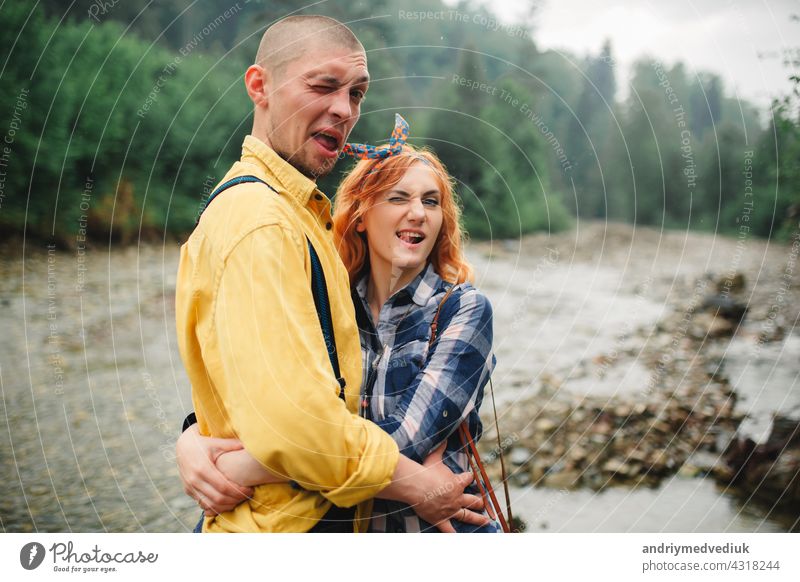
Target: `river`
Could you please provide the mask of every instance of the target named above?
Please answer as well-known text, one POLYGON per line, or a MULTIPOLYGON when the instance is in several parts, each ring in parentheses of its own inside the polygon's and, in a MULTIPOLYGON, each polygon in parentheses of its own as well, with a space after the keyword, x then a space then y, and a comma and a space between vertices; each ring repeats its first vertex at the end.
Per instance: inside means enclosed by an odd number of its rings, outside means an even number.
MULTIPOLYGON (((0 250, 0 300, 4 322, 0 342, 0 392, 2 399, 0 462, 5 477, 0 485, 0 527, 7 532, 41 531, 177 532, 190 530, 199 515, 194 502, 183 494, 174 463, 174 443, 182 418, 191 408, 190 389, 178 355, 174 324, 174 294, 178 249, 177 243, 106 249, 96 248, 82 255, 31 244, 8 244, 0 250)), ((498 363, 493 382, 502 424, 510 412, 538 399, 636 398, 651 373, 640 354, 642 344, 658 334, 659 323, 677 311, 697 280, 734 271, 746 273, 750 314, 729 342, 715 344, 721 367, 740 397, 737 406, 748 416, 741 429, 757 440, 765 437, 774 411, 796 414, 800 405, 800 341, 797 328, 797 273, 788 273, 793 286, 781 295, 780 280, 787 273, 791 250, 787 245, 693 233, 671 232, 600 223, 580 223, 573 232, 470 245, 469 255, 476 267, 478 285, 489 296, 495 311, 495 347, 498 363), (755 340, 768 321, 781 325, 784 337, 762 345, 755 340)), ((706 478, 676 474, 655 487, 606 487, 602 491, 523 486, 511 489, 515 510, 532 531, 616 532, 621 531, 790 531, 797 523, 766 508, 743 502, 706 478)), ((488 403, 482 413, 489 424, 488 403)))

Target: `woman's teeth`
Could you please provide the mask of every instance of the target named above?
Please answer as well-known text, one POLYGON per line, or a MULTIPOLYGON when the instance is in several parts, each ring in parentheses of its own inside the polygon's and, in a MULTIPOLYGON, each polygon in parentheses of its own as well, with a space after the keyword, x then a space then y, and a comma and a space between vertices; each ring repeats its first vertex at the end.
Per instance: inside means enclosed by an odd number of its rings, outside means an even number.
POLYGON ((405 231, 399 231, 396 236, 405 242, 411 244, 415 244, 420 242, 424 239, 424 235, 417 233, 405 231))

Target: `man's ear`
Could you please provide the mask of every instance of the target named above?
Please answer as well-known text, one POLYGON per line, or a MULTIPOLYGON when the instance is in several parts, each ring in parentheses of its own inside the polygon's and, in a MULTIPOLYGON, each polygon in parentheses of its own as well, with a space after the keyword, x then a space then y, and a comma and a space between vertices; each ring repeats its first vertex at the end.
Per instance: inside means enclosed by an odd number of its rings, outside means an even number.
POLYGON ((244 79, 247 92, 256 107, 266 108, 268 105, 268 98, 270 90, 270 74, 265 68, 257 64, 253 64, 247 69, 244 79))

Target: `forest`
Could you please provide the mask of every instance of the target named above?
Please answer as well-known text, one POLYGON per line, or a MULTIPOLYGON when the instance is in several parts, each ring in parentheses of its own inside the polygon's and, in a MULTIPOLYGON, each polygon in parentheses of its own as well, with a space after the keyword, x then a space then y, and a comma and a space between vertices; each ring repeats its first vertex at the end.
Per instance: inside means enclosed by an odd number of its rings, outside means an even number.
MULTIPOLYGON (((530 232, 563 230, 583 218, 787 240, 800 212, 800 131, 798 77, 793 77, 793 90, 764 111, 734 95, 715 72, 696 72, 687 65, 640 59, 629 78, 621 78, 610 42, 597 54, 583 56, 537 49, 534 8, 516 25, 501 24, 485 7, 464 1, 454 7, 437 0, 382 0, 317 3, 299 13, 322 13, 348 23, 367 50, 372 83, 351 141, 377 143, 388 139, 395 111, 410 121, 410 143, 429 146, 439 154, 455 178, 467 229, 473 239, 516 238, 530 232)), ((81 0, 70 3, 46 0, 34 6, 19 2, 2 5, 0 90, 5 113, 0 161, 0 223, 3 237, 26 236, 74 248, 77 242, 127 244, 140 239, 181 238, 191 231, 203 198, 236 158, 252 122, 252 107, 241 81, 266 26, 283 16, 298 12, 294 3, 279 0, 147 1, 108 2, 81 0)), ((331 196, 349 164, 343 161, 319 186, 331 196)), ((798 49, 783 54, 788 70, 798 65, 798 49)))

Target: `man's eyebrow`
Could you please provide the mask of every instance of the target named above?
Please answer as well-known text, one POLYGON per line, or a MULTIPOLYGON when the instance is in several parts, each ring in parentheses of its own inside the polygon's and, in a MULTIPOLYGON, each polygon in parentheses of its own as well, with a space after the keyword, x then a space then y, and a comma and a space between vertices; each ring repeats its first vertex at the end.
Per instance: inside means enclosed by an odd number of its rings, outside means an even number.
POLYGON ((337 87, 342 84, 338 78, 328 74, 321 73, 319 74, 311 75, 311 78, 337 87))
MULTIPOLYGON (((337 77, 324 73, 319 73, 321 74, 311 75, 311 77, 317 80, 332 85, 330 86, 339 87, 343 84, 337 77)), ((369 76, 365 75, 353 82, 353 86, 368 85, 369 81, 369 76)))

